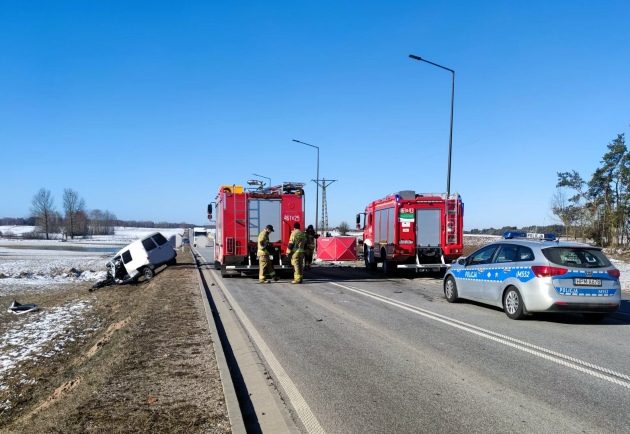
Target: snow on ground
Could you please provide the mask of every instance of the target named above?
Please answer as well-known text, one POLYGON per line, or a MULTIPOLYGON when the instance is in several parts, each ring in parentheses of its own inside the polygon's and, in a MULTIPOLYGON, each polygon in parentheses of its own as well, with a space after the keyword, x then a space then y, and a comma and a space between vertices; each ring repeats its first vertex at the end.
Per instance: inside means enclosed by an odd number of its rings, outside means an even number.
MULTIPOLYGON (((9 379, 20 375, 19 371, 14 372, 20 363, 31 360, 40 360, 51 357, 63 351, 66 345, 93 330, 84 328, 80 334, 68 334, 67 330, 72 328, 73 323, 77 322, 91 309, 91 305, 86 301, 78 301, 44 311, 26 314, 16 322, 0 336, 0 391, 8 389, 9 379)), ((0 412, 7 410, 10 404, 6 402, 0 402, 0 412)), ((33 383, 38 379, 30 378, 21 378, 19 381, 33 383)))
POLYGON ((36 226, 14 226, 0 225, 0 232, 4 236, 11 235, 18 236, 22 236, 23 234, 32 232, 36 230, 36 226))
POLYGON ((97 241, 99 243, 127 244, 144 236, 154 232, 161 232, 167 239, 176 234, 183 235, 185 230, 180 228, 140 228, 120 227, 116 227, 114 235, 97 236, 93 236, 90 241, 93 242, 97 241))
POLYGON ((110 255, 98 255, 73 252, 46 251, 29 250, 19 251, 20 255, 16 255, 9 249, 0 247, 0 293, 5 294, 11 291, 12 287, 24 285, 44 285, 68 282, 95 282, 106 277, 106 270, 105 265, 110 255))

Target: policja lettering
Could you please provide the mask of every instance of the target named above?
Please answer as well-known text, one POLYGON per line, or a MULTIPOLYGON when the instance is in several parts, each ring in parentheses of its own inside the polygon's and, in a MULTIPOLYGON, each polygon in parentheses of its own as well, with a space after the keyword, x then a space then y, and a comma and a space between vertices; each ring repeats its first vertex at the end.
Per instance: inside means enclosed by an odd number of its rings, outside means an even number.
POLYGON ((271 279, 278 281, 270 256, 270 250, 269 233, 274 232, 273 226, 268 224, 258 236, 258 247, 257 254, 259 261, 259 283, 271 283, 271 279))

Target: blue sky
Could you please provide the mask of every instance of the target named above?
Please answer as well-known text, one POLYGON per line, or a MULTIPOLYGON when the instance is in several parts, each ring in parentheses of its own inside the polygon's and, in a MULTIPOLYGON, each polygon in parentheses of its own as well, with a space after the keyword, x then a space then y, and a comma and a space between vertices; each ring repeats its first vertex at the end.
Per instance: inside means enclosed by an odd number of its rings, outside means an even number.
MULTIPOLYGON (((315 2, 167 2, 3 1, 0 16, 0 216, 28 216, 32 197, 41 186, 51 190, 60 209, 63 188, 77 189, 89 208, 108 209, 120 218, 206 223, 205 208, 221 184, 245 183, 255 172, 272 178, 273 183, 315 179, 316 150, 290 141, 294 138, 320 146, 320 177, 339 180, 328 189, 329 222, 334 225, 344 220, 351 224, 368 202, 395 191, 444 192, 446 188, 451 76, 448 72, 408 58, 410 52, 456 70, 455 110, 451 191, 461 193, 466 207, 465 228, 553 224, 550 206, 558 171, 577 170, 588 179, 616 134, 629 132, 630 34, 627 30, 630 7, 628 1, 430 2, 319 1, 315 2)), ((307 220, 314 220, 315 185, 307 187, 307 220)))

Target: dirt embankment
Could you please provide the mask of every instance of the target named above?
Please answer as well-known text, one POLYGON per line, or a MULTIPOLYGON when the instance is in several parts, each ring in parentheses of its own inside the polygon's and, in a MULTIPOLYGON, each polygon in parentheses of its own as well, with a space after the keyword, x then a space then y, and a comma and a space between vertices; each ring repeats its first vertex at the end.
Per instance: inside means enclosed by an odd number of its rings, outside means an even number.
MULTIPOLYGON (((94 330, 86 335, 84 330, 66 330, 80 337, 62 353, 49 359, 26 362, 18 367, 21 377, 34 380, 11 383, 3 398, 12 400, 11 410, 0 415, 0 433, 42 433, 81 432, 222 433, 230 431, 221 383, 191 255, 189 251, 178 254, 178 265, 165 268, 150 281, 135 285, 106 287, 90 293, 87 285, 78 292, 59 294, 58 304, 63 305, 69 297, 85 298, 92 306, 87 318, 76 326, 94 325, 94 330)), ((48 298, 48 306, 55 304, 54 298, 48 298)))

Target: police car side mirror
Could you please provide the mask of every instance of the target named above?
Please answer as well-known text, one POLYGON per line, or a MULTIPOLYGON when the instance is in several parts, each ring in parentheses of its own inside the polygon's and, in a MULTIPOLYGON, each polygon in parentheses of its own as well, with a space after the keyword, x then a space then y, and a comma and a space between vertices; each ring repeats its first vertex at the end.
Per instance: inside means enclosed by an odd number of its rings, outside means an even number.
POLYGON ((461 265, 466 265, 467 262, 466 257, 460 257, 457 261, 458 264, 461 265))

